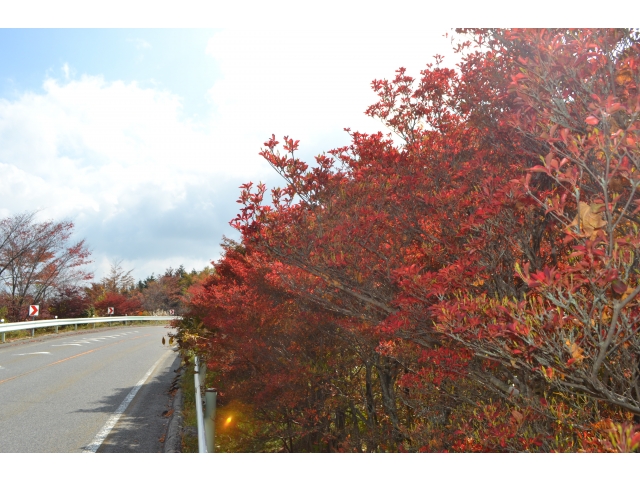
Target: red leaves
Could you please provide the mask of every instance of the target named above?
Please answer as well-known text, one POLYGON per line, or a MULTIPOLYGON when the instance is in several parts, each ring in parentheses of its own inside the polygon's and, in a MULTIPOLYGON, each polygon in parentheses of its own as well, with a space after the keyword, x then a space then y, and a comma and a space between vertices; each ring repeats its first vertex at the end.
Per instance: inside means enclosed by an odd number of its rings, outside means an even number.
POLYGON ((107 292, 104 297, 104 298, 94 304, 98 314, 101 316, 107 316, 107 307, 114 307, 115 315, 138 315, 142 309, 142 305, 139 299, 134 297, 132 298, 116 292, 107 292))
MULTIPOLYGON (((282 154, 273 135, 260 153, 286 181, 286 187, 272 190, 270 206, 264 205, 265 185, 243 184, 240 201, 243 207, 232 224, 242 233, 246 257, 227 249, 214 278, 194 296, 194 308, 202 307, 207 324, 228 336, 214 341, 233 361, 218 364, 248 400, 266 372, 254 377, 247 365, 273 365, 286 361, 296 366, 269 377, 283 395, 286 384, 293 385, 280 405, 299 407, 308 391, 301 384, 322 388, 340 383, 345 397, 357 404, 362 385, 343 384, 357 370, 354 358, 378 358, 407 369, 397 381, 411 390, 403 405, 434 405, 441 401, 431 386, 440 387, 445 379, 464 391, 470 368, 481 376, 512 374, 534 391, 539 379, 571 397, 573 385, 586 385, 594 379, 591 369, 599 351, 622 352, 619 338, 635 339, 634 331, 614 332, 611 348, 602 345, 613 322, 613 304, 640 281, 632 266, 640 242, 635 231, 640 203, 632 187, 640 182, 636 133, 638 126, 627 114, 637 110, 637 40, 621 30, 526 30, 478 31, 483 48, 468 53, 457 71, 430 65, 415 79, 400 68, 393 79, 371 82, 379 100, 366 111, 400 136, 402 143, 381 135, 350 132, 350 144, 316 157, 310 165, 296 157, 300 143, 284 136, 282 154), (336 350, 318 345, 322 336, 320 326, 349 334, 336 350), (480 367, 466 359, 468 354, 491 360, 480 367), (625 44, 625 53, 617 57, 604 53, 625 44), (327 383, 316 381, 311 372, 321 371, 327 383), (329 367, 318 359, 325 355, 334 363, 329 367), (616 98, 609 92, 613 81, 617 85, 616 98)), ((469 421, 485 422, 496 440, 490 444, 469 435, 450 443, 460 449, 513 448, 539 448, 540 435, 515 435, 530 422, 524 412, 484 404, 469 421)), ((625 360, 620 355, 611 365, 607 357, 596 371, 619 373, 625 360)), ((384 417, 401 416, 388 397, 384 417)), ((635 305, 624 312, 625 318, 636 319, 635 305)), ((401 425, 420 424, 409 413, 401 425)), ((626 392, 620 387, 610 398, 618 398, 626 392)), ((520 389, 509 388, 515 402, 520 389)), ((267 399, 254 400, 266 409, 267 399)))
POLYGON ((271 138, 264 143, 264 146, 268 148, 266 149, 273 150, 279 143, 275 138, 275 134, 272 134, 271 138))
POLYGON ((618 279, 616 279, 611 283, 612 289, 615 293, 619 297, 627 291, 628 287, 625 283, 618 279))

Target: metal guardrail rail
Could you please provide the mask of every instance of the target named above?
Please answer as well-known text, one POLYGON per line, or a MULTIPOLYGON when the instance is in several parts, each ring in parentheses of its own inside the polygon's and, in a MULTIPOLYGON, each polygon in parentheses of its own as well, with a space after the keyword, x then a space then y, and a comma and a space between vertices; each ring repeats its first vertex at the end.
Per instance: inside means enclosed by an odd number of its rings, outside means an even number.
POLYGON ((198 442, 198 453, 215 453, 215 418, 217 398, 217 390, 214 388, 206 388, 203 399, 202 391, 205 387, 206 369, 206 363, 201 363, 199 358, 196 355, 194 374, 196 411, 198 442))
POLYGON ((110 323, 113 322, 124 322, 126 326, 128 321, 160 321, 181 320, 181 317, 175 316, 110 316, 108 317, 74 318, 72 319, 54 319, 6 323, 0 323, 0 330, 1 342, 5 342, 5 333, 8 332, 23 330, 32 330, 32 335, 34 334, 34 330, 38 328, 45 328, 56 327, 56 334, 59 326, 75 325, 77 331, 77 325, 84 324, 110 323))

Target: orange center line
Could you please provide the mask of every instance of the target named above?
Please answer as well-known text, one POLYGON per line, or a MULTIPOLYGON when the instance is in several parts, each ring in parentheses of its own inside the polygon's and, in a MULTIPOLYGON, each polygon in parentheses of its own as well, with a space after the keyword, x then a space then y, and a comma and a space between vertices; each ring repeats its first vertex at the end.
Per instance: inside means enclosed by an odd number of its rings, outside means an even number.
POLYGON ((66 361, 75 358, 100 350, 109 346, 124 342, 124 341, 129 340, 147 337, 151 335, 149 334, 140 336, 128 338, 93 349, 62 359, 46 365, 37 368, 0 381, 0 385, 15 379, 43 369, 66 361))

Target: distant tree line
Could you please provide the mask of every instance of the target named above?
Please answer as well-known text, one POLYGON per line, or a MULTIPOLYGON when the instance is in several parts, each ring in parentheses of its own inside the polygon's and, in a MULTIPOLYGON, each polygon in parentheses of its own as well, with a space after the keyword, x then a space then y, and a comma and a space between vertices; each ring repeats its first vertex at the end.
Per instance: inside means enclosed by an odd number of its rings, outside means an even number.
POLYGON ((74 225, 71 221, 36 221, 36 211, 12 215, 0 221, 0 317, 10 322, 28 320, 28 307, 31 303, 40 305, 39 319, 54 318, 76 318, 107 315, 107 307, 114 307, 115 315, 168 314, 172 309, 178 315, 182 309, 181 297, 188 287, 209 268, 205 268, 203 272, 192 270, 189 274, 182 265, 176 269, 169 267, 161 276, 153 274, 136 283, 131 270, 124 270, 121 261, 113 261, 108 275, 98 281, 94 281, 93 273, 88 269, 91 253, 84 240, 76 241, 72 240, 74 225))

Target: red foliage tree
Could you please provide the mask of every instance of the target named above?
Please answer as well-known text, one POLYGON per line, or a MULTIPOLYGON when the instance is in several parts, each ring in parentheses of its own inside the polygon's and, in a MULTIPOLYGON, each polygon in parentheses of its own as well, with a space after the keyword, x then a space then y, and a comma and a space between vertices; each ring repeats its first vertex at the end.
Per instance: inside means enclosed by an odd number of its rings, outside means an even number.
MULTIPOLYGON (((268 332, 275 338, 295 338, 301 352, 315 348, 308 321, 323 331, 340 331, 343 339, 360 348, 356 354, 365 368, 363 406, 374 406, 369 417, 387 429, 371 429, 366 444, 380 450, 514 451, 519 450, 633 450, 640 443, 633 427, 623 426, 640 413, 639 280, 637 270, 640 199, 638 193, 639 39, 631 30, 466 30, 459 48, 466 53, 457 71, 441 67, 439 57, 414 80, 401 68, 393 80, 372 82, 380 100, 366 111, 397 133, 400 143, 379 134, 351 133, 352 144, 317 157, 313 168, 295 156, 299 143, 285 136, 281 153, 273 136, 260 153, 288 184, 271 191, 271 205, 264 204, 265 185, 245 184, 241 195, 242 211, 232 223, 243 235, 243 246, 260 265, 260 275, 239 273, 236 254, 227 250, 214 278, 191 300, 206 324, 224 328, 227 342, 257 333, 256 318, 282 319, 278 308, 292 304, 286 328, 268 332), (244 312, 230 314, 240 292, 260 301, 244 312), (265 278, 286 295, 284 304, 265 292, 265 278)), ((266 355, 265 339, 243 343, 243 356, 266 355)), ((307 371, 296 363, 295 382, 307 377, 307 371)), ((346 397, 354 401, 355 381, 346 397)), ((220 342, 215 333, 206 341, 220 342)))
POLYGON ((243 246, 226 241, 224 258, 214 264, 215 272, 203 282, 192 286, 188 291, 190 309, 182 322, 191 322, 191 330, 183 329, 178 338, 182 347, 196 349, 206 358, 220 392, 219 406, 222 418, 237 418, 234 434, 223 421, 218 432, 244 450, 333 451, 375 450, 388 427, 373 398, 375 387, 370 379, 371 367, 361 357, 368 348, 331 322, 325 313, 313 308, 303 308, 299 298, 284 285, 277 271, 284 266, 269 262, 263 255, 243 246), (358 393, 362 379, 368 388, 358 393), (196 327, 201 322, 205 331, 196 327))
POLYGON ((48 307, 48 311, 51 316, 55 316, 59 318, 79 318, 87 316, 87 311, 90 306, 90 300, 79 287, 70 286, 58 289, 49 299, 47 303, 48 307))
MULTIPOLYGON (((74 224, 68 221, 54 222, 55 221, 35 222, 32 214, 14 216, 1 222, 2 238, 0 248, 0 271, 3 287, 3 296, 8 308, 8 317, 14 321, 27 319, 27 308, 30 303, 44 303, 48 297, 58 289, 70 287, 91 279, 92 274, 83 269, 89 262, 90 253, 83 240, 71 244, 74 224)), ((47 308, 42 308, 41 314, 47 315, 47 308)))
POLYGON ((130 297, 120 293, 114 292, 106 292, 101 300, 97 301, 94 305, 97 314, 101 316, 107 316, 107 311, 108 307, 114 307, 114 315, 120 316, 125 315, 137 315, 141 310, 142 306, 138 297, 130 297))
POLYGON ((544 215, 545 223, 539 246, 546 254, 536 259, 527 259, 520 244, 520 262, 514 264, 515 277, 526 285, 526 294, 512 300, 465 296, 467 301, 450 301, 438 316, 443 329, 493 359, 514 364, 529 376, 549 383, 553 389, 582 393, 639 416, 640 412, 640 338, 639 281, 635 266, 640 241, 637 232, 640 201, 637 196, 639 157, 637 138, 639 128, 638 63, 640 47, 636 33, 621 30, 569 31, 523 31, 510 31, 491 39, 492 48, 504 51, 503 72, 511 80, 508 93, 515 105, 504 118, 515 131, 544 147, 540 160, 524 177, 513 179, 507 194, 524 205, 522 209, 544 215), (469 317, 479 320, 470 325, 469 317))

